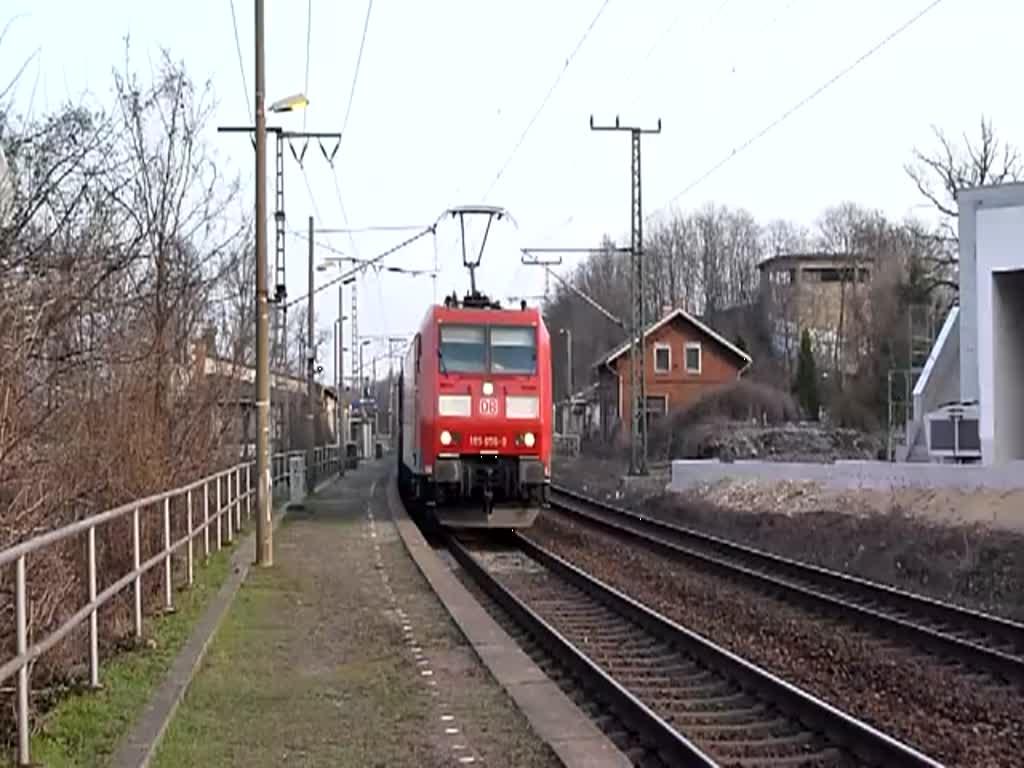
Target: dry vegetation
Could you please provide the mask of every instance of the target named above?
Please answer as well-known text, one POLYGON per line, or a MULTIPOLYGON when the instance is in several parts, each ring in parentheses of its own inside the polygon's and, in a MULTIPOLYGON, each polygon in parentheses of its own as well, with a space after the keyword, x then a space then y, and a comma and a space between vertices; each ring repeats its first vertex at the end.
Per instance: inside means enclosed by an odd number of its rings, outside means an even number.
MULTIPOLYGON (((140 82, 128 69, 114 74, 111 94, 100 107, 83 101, 38 118, 20 116, 0 103, 0 140, 10 168, 13 193, 0 220, 0 454, 0 549, 62 524, 186 481, 238 460, 220 449, 212 411, 221 393, 195 375, 192 344, 211 326, 219 331, 221 354, 241 361, 251 356, 250 227, 236 181, 222 178, 218 163, 202 140, 212 106, 210 87, 192 83, 181 66, 164 54, 157 63, 150 83, 140 82)), ((29 558, 30 643, 42 638, 86 601, 84 542, 73 540, 29 558)), ((99 531, 100 589, 132 568, 130 521, 99 531)), ((83 658, 82 634, 75 633, 31 670, 35 689, 66 681, 83 658)), ((0 572, 0 644, 13 648, 13 570, 0 572)), ((119 602, 100 616, 104 646, 118 644, 128 623, 127 605, 119 602)), ((143 527, 144 557, 163 544, 160 520, 152 516, 143 527)), ((158 584, 156 575, 145 586, 150 593, 158 584)))

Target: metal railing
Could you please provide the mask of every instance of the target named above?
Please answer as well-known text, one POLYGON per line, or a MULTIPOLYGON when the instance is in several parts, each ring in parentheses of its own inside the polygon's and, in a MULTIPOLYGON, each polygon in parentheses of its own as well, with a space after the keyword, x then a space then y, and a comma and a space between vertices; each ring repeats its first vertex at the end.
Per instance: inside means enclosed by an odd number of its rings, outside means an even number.
MULTIPOLYGON (((15 613, 16 655, 0 665, 0 684, 16 674, 17 764, 30 765, 30 734, 29 721, 30 665, 88 620, 89 624, 89 688, 96 689, 100 684, 98 609, 131 585, 134 591, 134 635, 141 640, 143 632, 143 574, 162 565, 164 611, 173 611, 174 586, 173 556, 185 548, 185 585, 193 585, 196 542, 200 537, 204 561, 210 557, 212 545, 217 553, 242 530, 243 506, 246 521, 251 519, 255 487, 255 462, 244 462, 184 486, 136 500, 32 538, 0 552, 0 569, 13 564, 15 573, 15 613), (27 564, 29 556, 81 534, 87 535, 87 568, 88 602, 45 637, 29 646, 29 574, 27 564), (133 569, 98 592, 96 528, 131 517, 133 569), (143 560, 141 530, 143 517, 162 512, 163 550, 143 560), (183 511, 185 534, 172 541, 173 522, 180 528, 183 511), (184 497, 184 512, 176 502, 184 497)), ((341 466, 338 444, 314 448, 314 478, 321 479, 341 466)), ((303 450, 274 454, 271 458, 272 497, 282 485, 290 487, 289 457, 306 454, 303 450)))

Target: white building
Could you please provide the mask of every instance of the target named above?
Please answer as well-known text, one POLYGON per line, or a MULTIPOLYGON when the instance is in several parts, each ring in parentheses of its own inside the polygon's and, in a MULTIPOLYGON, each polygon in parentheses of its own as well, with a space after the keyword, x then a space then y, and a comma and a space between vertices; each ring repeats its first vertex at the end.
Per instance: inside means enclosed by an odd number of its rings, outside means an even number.
POLYGON ((1024 460, 1024 182, 960 190, 959 196, 959 306, 950 313, 914 389, 914 422, 909 444, 926 443, 933 460, 948 454, 955 434, 961 454, 989 466, 1024 460))

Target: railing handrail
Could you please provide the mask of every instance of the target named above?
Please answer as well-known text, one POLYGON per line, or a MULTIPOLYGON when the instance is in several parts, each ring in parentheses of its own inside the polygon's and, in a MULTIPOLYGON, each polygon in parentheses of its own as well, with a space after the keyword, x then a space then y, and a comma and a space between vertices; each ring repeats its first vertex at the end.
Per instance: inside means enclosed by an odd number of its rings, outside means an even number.
MULTIPOLYGON (((21 557, 80 533, 87 532, 89 528, 99 526, 127 515, 136 509, 152 506, 168 498, 178 496, 220 479, 247 466, 254 466, 255 461, 243 461, 188 484, 139 499, 133 500, 106 511, 98 513, 33 537, 0 552, 0 568, 10 564, 21 557)), ((273 454, 272 458, 287 457, 296 454, 304 454, 304 451, 291 451, 273 454)))
MULTIPOLYGON (((98 688, 100 676, 98 610, 130 585, 134 586, 135 636, 141 638, 143 630, 142 576, 163 562, 164 606, 170 611, 173 606, 173 556, 186 547, 186 585, 191 586, 194 580, 195 540, 201 537, 205 556, 211 555, 211 527, 215 526, 217 552, 222 547, 222 522, 226 520, 227 543, 232 543, 234 533, 241 534, 243 504, 247 521, 252 517, 252 500, 256 494, 254 460, 240 462, 188 484, 129 502, 38 535, 0 552, 0 568, 15 564, 15 609, 16 648, 13 656, 0 653, 0 683, 16 674, 17 761, 19 765, 29 765, 29 714, 30 664, 65 638, 78 626, 89 622, 89 653, 90 687, 98 688), (29 599, 27 557, 33 553, 81 533, 88 533, 88 602, 33 644, 29 644, 29 599), (100 526, 131 514, 133 568, 99 591, 96 531, 100 526), (143 561, 140 519, 143 511, 151 512, 162 508, 163 524, 163 549, 143 561), (172 519, 185 511, 186 534, 172 540, 172 519), (202 487, 202 516, 200 521, 194 520, 193 492, 202 487), (187 510, 172 511, 172 498, 187 498, 187 510), (211 505, 210 485, 215 483, 216 497, 211 505)), ((339 442, 313 447, 314 476, 343 462, 339 442)), ((306 455, 305 450, 274 453, 271 457, 271 493, 278 482, 289 477, 288 458, 293 455, 306 455), (276 461, 284 463, 280 475, 274 476, 276 461)))
POLYGON ((193 483, 136 500, 131 501, 109 510, 95 514, 33 537, 0 552, 0 567, 10 564, 21 557, 80 533, 86 532, 91 528, 113 521, 139 508, 147 507, 195 489, 206 483, 215 481, 253 462, 242 462, 193 483))

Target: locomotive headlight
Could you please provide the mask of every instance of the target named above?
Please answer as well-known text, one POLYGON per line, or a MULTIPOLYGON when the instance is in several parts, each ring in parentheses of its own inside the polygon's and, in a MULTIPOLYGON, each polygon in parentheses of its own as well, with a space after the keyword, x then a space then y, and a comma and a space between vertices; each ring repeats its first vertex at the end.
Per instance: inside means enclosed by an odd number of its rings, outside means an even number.
POLYGON ((442 445, 449 446, 452 442, 452 437, 451 433, 447 430, 443 430, 440 434, 440 440, 442 445))
POLYGON ((522 419, 535 419, 539 418, 540 410, 539 400, 537 396, 533 395, 508 395, 506 398, 506 417, 511 419, 515 418, 522 419))
POLYGON ((526 432, 523 437, 524 445, 528 448, 532 448, 535 443, 535 435, 531 432, 526 432))
POLYGON ((493 383, 489 381, 485 381, 482 385, 482 391, 483 395, 488 396, 493 395, 494 390, 493 383))

